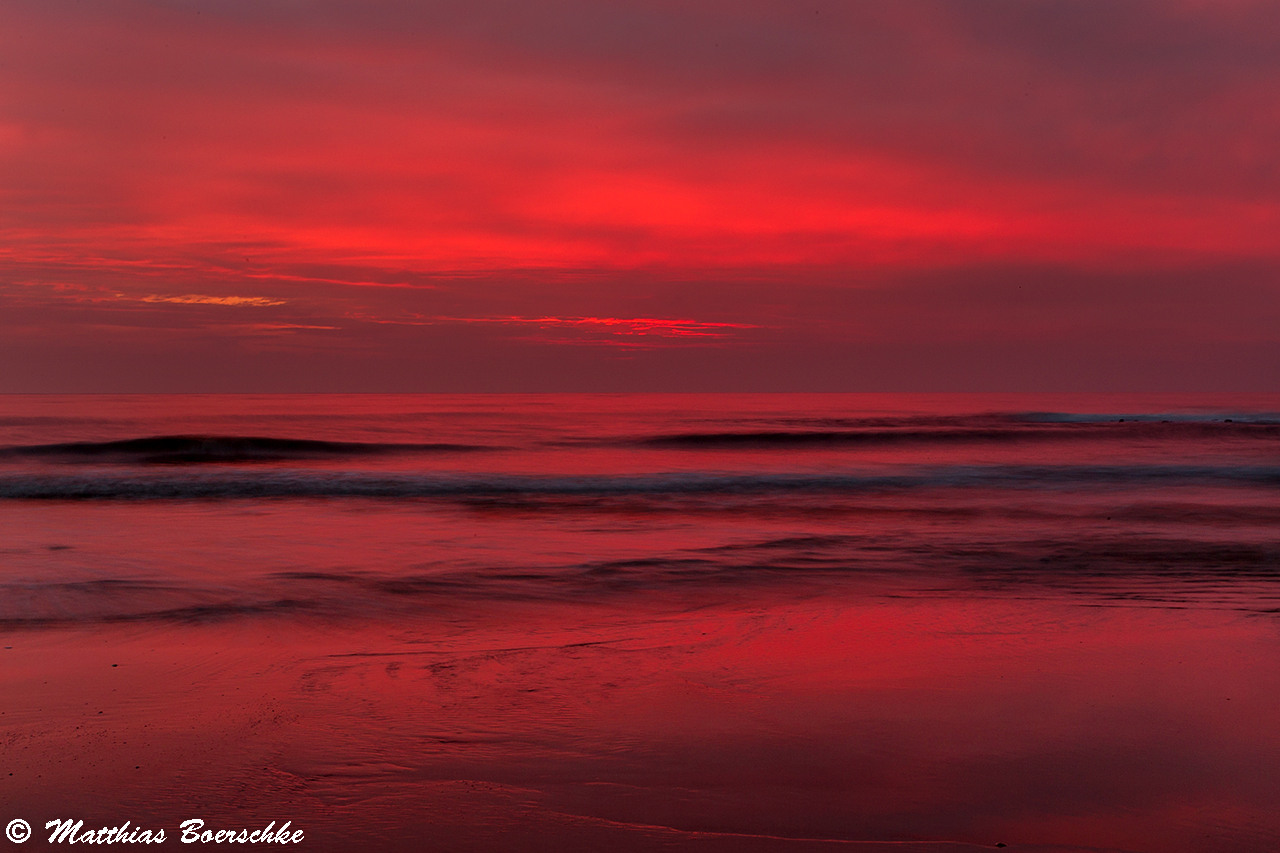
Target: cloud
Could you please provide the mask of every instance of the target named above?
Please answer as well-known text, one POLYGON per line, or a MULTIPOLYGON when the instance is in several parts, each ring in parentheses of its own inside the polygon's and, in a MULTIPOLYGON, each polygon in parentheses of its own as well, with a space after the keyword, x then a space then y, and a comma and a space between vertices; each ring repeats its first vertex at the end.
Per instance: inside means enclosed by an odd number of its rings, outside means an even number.
MULTIPOLYGON (((1220 377, 1270 381, 1256 361, 1266 345, 1246 315, 1213 304, 1221 270, 1264 270, 1232 293, 1264 310, 1280 264, 1280 5, 1265 0, 12 0, 0 6, 0 336, 74 353, 90 339, 108 364, 120 343, 116 337, 78 337, 88 329, 134 329, 142 378, 159 355, 198 326, 208 348, 191 358, 192 376, 219 371, 242 336, 244 311, 282 333, 300 361, 318 357, 304 338, 368 358, 361 375, 396 376, 418 351, 476 376, 549 378, 595 370, 582 365, 582 345, 651 345, 627 379, 652 387, 716 372, 766 384, 807 376, 848 382, 837 358, 893 378, 1013 374, 990 353, 1017 350, 1031 333, 1073 353, 1112 336, 1161 355, 1167 371, 1186 376, 1186 364, 1165 342, 1221 342, 1220 377), (994 287, 1008 271, 1035 271, 1022 290, 994 287), (1261 350, 1235 349, 1241 328, 1261 350)), ((1111 382, 1114 364, 1085 368, 1098 381, 1111 382)), ((1138 384, 1155 381, 1154 362, 1133 373, 1138 384)), ((70 377, 93 359, 48 369, 70 377)), ((605 388, 612 380, 602 367, 586 383, 605 388)))
POLYGON ((684 319, 647 318, 585 317, 530 317, 509 316, 505 317, 434 317, 431 322, 442 323, 476 323, 523 326, 532 326, 545 329, 558 328, 572 328, 615 335, 668 337, 673 338, 696 337, 718 337, 739 330, 760 328, 756 324, 737 323, 707 322, 684 319))
POLYGON ((129 297, 119 294, 120 298, 133 299, 148 303, 166 303, 200 305, 214 305, 240 307, 244 306, 257 307, 264 307, 284 305, 287 301, 259 296, 215 296, 194 294, 176 295, 159 295, 151 294, 138 297, 129 297))
POLYGON ((189 243, 268 239, 285 255, 337 263, 372 259, 436 270, 540 266, 840 262, 931 255, 974 259, 1000 252, 1030 259, 1169 251, 1274 253, 1280 119, 1269 106, 1280 61, 1264 36, 1278 23, 1274 5, 999 0, 879 4, 750 2, 527 4, 490 0, 472 5, 393 3, 226 3, 213 8, 165 4, 109 4, 88 10, 58 2, 14 4, 5 48, 14 72, 6 104, 4 219, 20 247, 61 239, 78 250, 130 244, 157 260, 189 243))

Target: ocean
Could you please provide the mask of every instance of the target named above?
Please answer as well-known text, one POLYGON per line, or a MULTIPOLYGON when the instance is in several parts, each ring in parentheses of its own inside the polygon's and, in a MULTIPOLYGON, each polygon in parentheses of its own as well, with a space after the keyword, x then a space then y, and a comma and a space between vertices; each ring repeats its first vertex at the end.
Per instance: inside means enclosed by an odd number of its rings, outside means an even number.
POLYGON ((180 847, 186 821, 235 833, 288 823, 309 850, 921 851, 978 850, 1246 853, 1280 846, 1280 395, 1212 395, 300 395, 0 396, 0 642, 1 822, 28 821, 34 847, 51 847, 49 821, 84 821, 81 832, 118 828, 180 847))

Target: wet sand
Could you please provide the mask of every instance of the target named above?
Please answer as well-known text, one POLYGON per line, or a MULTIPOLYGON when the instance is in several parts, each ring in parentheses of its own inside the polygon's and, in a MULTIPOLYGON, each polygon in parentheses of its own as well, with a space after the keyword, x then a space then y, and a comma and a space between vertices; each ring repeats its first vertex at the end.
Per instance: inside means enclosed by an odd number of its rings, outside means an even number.
POLYGON ((635 596, 624 605, 518 602, 447 610, 380 623, 267 618, 10 632, 4 636, 4 803, 38 828, 32 849, 45 848, 44 821, 70 817, 92 826, 164 827, 173 847, 181 821, 201 817, 209 828, 253 828, 290 819, 312 850, 925 851, 990 849, 1001 843, 1015 850, 1262 851, 1278 843, 1280 671, 1263 663, 1280 658, 1280 626, 1270 617, 1227 610, 1100 606, 1106 601, 1055 596, 833 595, 777 588, 740 591, 733 595, 635 596))

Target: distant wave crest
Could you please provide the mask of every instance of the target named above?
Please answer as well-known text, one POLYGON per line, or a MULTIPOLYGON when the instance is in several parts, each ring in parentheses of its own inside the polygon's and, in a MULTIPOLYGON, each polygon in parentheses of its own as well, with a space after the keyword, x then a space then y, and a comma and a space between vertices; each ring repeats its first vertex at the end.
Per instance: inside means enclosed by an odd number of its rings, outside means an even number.
POLYGON ((438 451, 466 451, 483 449, 476 445, 438 443, 408 444, 369 443, 252 436, 166 435, 110 441, 57 443, 11 447, 0 450, 2 455, 62 459, 74 461, 94 460, 107 462, 168 464, 266 461, 438 451))
POLYGON ((779 449, 833 446, 869 446, 911 444, 1018 443, 1024 442, 1150 438, 1172 438, 1231 435, 1265 439, 1280 438, 1280 421, 1257 416, 1117 415, 1073 415, 1050 413, 1027 413, 1020 415, 989 415, 965 419, 889 422, 816 423, 810 428, 709 431, 695 431, 640 437, 632 442, 637 445, 691 450, 725 448, 779 449))

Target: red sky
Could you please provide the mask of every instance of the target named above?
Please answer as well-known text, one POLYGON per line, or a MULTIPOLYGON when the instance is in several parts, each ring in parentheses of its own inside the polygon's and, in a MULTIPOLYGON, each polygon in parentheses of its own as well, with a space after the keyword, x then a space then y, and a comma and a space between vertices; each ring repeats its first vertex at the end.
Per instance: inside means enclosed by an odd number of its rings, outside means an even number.
POLYGON ((461 0, 422 2, 263 0, 7 0, 0 8, 0 391, 977 390, 1275 390, 1280 373, 1280 5, 1268 0, 898 0, 868 3, 782 0, 461 0))

